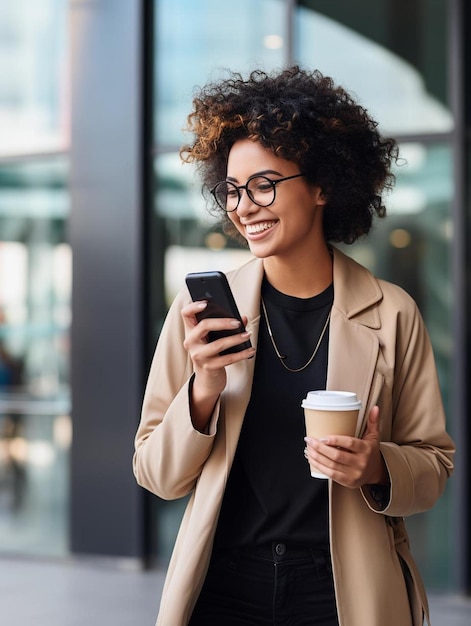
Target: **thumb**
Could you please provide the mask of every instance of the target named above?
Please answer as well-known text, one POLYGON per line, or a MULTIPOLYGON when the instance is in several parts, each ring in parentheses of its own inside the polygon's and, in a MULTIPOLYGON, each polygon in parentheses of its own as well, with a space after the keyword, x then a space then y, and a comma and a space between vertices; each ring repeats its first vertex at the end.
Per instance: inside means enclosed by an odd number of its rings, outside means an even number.
POLYGON ((367 426, 364 434, 362 438, 372 440, 379 440, 379 406, 374 406, 370 411, 368 418, 367 426))

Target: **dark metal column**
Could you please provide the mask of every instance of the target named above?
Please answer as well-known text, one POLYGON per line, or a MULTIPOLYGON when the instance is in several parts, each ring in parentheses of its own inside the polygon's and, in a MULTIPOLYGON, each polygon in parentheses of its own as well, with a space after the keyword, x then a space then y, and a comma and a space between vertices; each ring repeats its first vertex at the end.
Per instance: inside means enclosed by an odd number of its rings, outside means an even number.
POLYGON ((142 0, 70 0, 71 56, 71 161, 70 184, 72 198, 70 236, 73 252, 73 315, 71 340, 73 440, 71 462, 71 551, 76 554, 106 555, 141 559, 145 554, 145 495, 135 482, 132 472, 133 440, 138 421, 144 381, 144 277, 145 173, 148 166, 145 145, 153 139, 145 134, 145 98, 144 67, 146 3, 142 0))
POLYGON ((471 593, 471 547, 470 524, 471 519, 470 502, 470 467, 471 433, 469 425, 469 367, 471 355, 471 331, 469 317, 471 288, 470 257, 470 195, 471 173, 469 168, 471 151, 469 130, 471 126, 471 61, 471 47, 467 37, 471 23, 471 11, 467 0, 452 0, 449 4, 449 82, 450 103, 454 114, 455 126, 453 143, 454 163, 454 182, 455 194, 453 208, 453 233, 452 260, 455 298, 453 335, 454 339, 453 402, 450 422, 453 436, 457 445, 456 469, 451 484, 453 496, 452 525, 453 531, 452 542, 454 574, 453 587, 463 593, 471 593))

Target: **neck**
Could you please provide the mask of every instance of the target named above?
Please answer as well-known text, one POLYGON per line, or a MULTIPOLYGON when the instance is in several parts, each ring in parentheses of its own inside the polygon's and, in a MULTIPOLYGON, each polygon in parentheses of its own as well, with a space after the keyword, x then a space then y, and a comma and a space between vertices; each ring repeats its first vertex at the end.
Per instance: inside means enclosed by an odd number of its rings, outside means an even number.
POLYGON ((302 298, 306 298, 311 297, 323 292, 332 282, 333 278, 333 266, 332 257, 326 245, 325 248, 312 255, 305 261, 294 264, 287 262, 279 257, 271 257, 264 259, 264 268, 266 276, 271 285, 284 294, 302 298))

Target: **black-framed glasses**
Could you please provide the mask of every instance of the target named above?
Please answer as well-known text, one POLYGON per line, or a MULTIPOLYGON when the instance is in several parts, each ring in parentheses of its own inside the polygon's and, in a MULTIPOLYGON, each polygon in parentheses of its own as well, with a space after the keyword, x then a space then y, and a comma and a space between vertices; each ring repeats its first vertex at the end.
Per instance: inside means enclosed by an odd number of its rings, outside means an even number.
POLYGON ((276 196, 276 185, 282 182, 299 177, 305 176, 300 172, 299 174, 294 175, 274 180, 261 175, 254 175, 249 178, 245 185, 237 185, 228 181, 222 181, 217 184, 210 190, 220 208, 227 212, 231 212, 236 210, 241 200, 241 190, 245 190, 251 201, 257 205, 263 207, 267 207, 274 203, 276 196))

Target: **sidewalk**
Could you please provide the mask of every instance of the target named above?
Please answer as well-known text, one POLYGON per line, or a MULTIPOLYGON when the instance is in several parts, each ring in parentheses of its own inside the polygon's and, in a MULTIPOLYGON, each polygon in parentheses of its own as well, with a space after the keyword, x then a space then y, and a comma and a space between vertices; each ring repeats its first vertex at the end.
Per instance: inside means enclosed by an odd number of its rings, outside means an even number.
MULTIPOLYGON (((164 575, 164 570, 146 572, 130 570, 127 562, 117 563, 113 560, 113 566, 96 561, 54 562, 7 558, 0 558, 0 623, 4 626, 85 626, 154 626, 164 575)), ((430 599, 432 626, 471 626, 471 598, 432 595, 430 599)))

